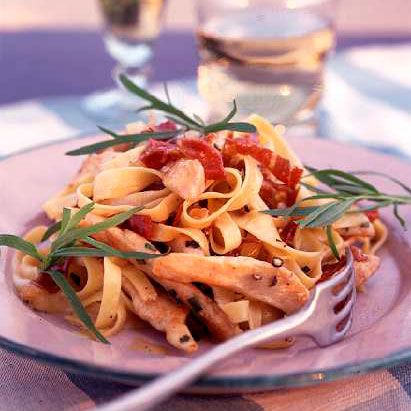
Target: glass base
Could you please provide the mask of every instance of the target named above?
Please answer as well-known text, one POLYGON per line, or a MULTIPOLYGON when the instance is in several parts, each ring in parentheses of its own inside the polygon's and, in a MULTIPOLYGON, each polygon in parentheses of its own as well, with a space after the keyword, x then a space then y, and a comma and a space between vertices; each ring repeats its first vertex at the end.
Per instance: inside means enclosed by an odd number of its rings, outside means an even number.
POLYGON ((122 90, 115 89, 103 91, 94 93, 86 97, 83 101, 83 108, 89 116, 98 121, 114 123, 120 122, 127 123, 125 122, 135 121, 138 117, 137 110, 143 105, 135 98, 131 98, 125 94, 122 90))
MULTIPOLYGON (((96 92, 86 97, 83 102, 83 107, 88 115, 97 121, 101 121, 113 123, 118 123, 122 122, 124 124, 128 122, 136 121, 144 115, 137 112, 139 108, 143 107, 147 103, 138 97, 123 89, 121 84, 118 81, 118 71, 116 68, 113 73, 113 77, 118 84, 117 88, 110 89, 96 92)), ((141 73, 137 75, 131 75, 126 72, 131 80, 144 89, 147 84, 146 77, 146 73, 141 73)))

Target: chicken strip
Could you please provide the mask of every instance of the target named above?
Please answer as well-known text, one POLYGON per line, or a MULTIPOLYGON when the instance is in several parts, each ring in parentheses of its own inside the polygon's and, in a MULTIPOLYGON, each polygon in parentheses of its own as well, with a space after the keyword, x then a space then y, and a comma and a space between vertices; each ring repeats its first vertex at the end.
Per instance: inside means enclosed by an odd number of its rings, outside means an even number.
POLYGON ((258 300, 280 309, 289 314, 298 310, 307 301, 309 293, 307 289, 295 274, 283 267, 277 268, 266 262, 247 257, 207 257, 190 254, 172 253, 152 262, 153 274, 160 279, 171 280, 184 283, 201 282, 215 286, 220 286, 240 293, 252 299, 258 300))
POLYGON ((190 353, 197 350, 198 346, 193 337, 185 322, 189 311, 186 307, 177 305, 166 296, 160 293, 155 300, 149 301, 143 301, 129 280, 125 276, 122 279, 122 286, 126 293, 131 297, 133 305, 137 315, 142 319, 150 323, 156 329, 165 333, 168 342, 175 347, 190 353))
POLYGON ((204 252, 198 243, 188 236, 181 234, 171 241, 168 244, 173 252, 184 253, 195 254, 204 256, 204 252))
POLYGON ((177 194, 184 199, 196 199, 205 191, 205 174, 204 169, 199 160, 190 160, 186 159, 184 160, 180 160, 169 167, 165 167, 163 170, 164 174, 163 181, 164 185, 173 192, 177 194))
POLYGON ((65 296, 60 293, 50 293, 44 289, 38 286, 33 282, 24 282, 26 283, 16 284, 16 289, 19 296, 22 301, 35 310, 42 312, 53 313, 67 313, 69 310, 69 306, 65 296))
POLYGON ((369 278, 376 272, 379 267, 380 263, 380 257, 373 255, 366 255, 366 260, 362 261, 355 261, 354 266, 356 281, 356 288, 361 289, 369 278))
MULTIPOLYGON (((231 337, 236 334, 237 330, 222 309, 216 303, 206 296, 194 286, 190 284, 181 284, 170 279, 166 280, 153 275, 152 268, 152 260, 148 260, 143 266, 139 261, 136 265, 143 271, 152 277, 164 287, 169 290, 173 290, 182 301, 189 306, 193 305, 189 303, 194 298, 201 304, 202 308, 197 314, 203 319, 212 334, 216 336, 219 340, 224 340, 231 337)), ((129 230, 123 230, 117 227, 114 227, 92 235, 97 240, 103 242, 122 251, 141 251, 151 253, 155 252, 144 247, 148 240, 129 230)), ((94 224, 102 220, 100 217, 89 214, 81 224, 86 225, 94 224)))
POLYGON ((212 299, 208 297, 200 290, 195 286, 191 284, 185 284, 162 279, 158 279, 162 286, 166 288, 170 295, 188 305, 199 318, 203 320, 212 335, 219 341, 223 341, 232 337, 240 332, 239 328, 233 324, 227 315, 212 299))
MULTIPOLYGON (((108 229, 91 235, 94 239, 105 243, 121 251, 137 251, 152 254, 159 252, 146 247, 146 244, 150 244, 148 240, 133 231, 126 229, 122 229, 118 227, 112 227, 108 229)), ((89 213, 79 224, 80 227, 87 227, 95 224, 104 221, 104 218, 89 213)))
POLYGON ((370 223, 366 223, 360 226, 347 227, 343 228, 338 228, 337 231, 340 235, 346 238, 357 236, 364 237, 374 237, 375 235, 375 231, 374 226, 370 223))

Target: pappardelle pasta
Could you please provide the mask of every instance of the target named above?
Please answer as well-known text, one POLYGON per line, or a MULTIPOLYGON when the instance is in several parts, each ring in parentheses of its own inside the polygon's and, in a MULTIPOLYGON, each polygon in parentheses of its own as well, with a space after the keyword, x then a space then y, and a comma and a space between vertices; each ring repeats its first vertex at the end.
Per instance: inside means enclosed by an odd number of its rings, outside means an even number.
MULTIPOLYGON (((123 258, 114 254, 107 256, 78 255, 67 258, 59 267, 100 333, 107 337, 121 332, 128 322, 138 317, 165 334, 167 341, 176 348, 189 352, 197 350, 199 337, 208 336, 220 341, 296 312, 305 304, 311 289, 343 267, 345 247, 351 247, 354 256, 357 288, 361 289, 370 276, 378 269, 380 259, 375 254, 387 238, 387 230, 375 211, 355 212, 357 205, 353 203, 340 218, 327 227, 300 227, 295 217, 270 215, 266 210, 291 207, 314 193, 309 187, 317 187, 319 182, 304 167, 277 128, 258 116, 254 116, 248 120, 258 129, 255 135, 224 130, 201 136, 191 131, 170 140, 149 140, 136 145, 123 143, 88 156, 77 175, 62 191, 44 203, 43 208, 48 217, 55 222, 64 221, 65 210, 78 211, 90 204, 90 209, 78 223, 79 227, 90 227, 138 207, 133 215, 120 224, 90 234, 88 238, 74 241, 85 246, 104 245, 123 253, 141 252, 156 255, 149 259, 123 258), (329 243, 330 235, 333 239, 334 251, 329 243)), ((62 315, 74 325, 84 329, 61 290, 41 268, 38 259, 19 250, 15 260, 15 283, 20 297, 34 309, 62 315)), ((134 123, 127 126, 127 133, 175 129, 175 123, 168 121, 159 125, 134 123)), ((25 235, 25 241, 41 245, 40 252, 46 255, 49 247, 42 239, 48 227, 38 226, 25 235)), ((318 198, 302 203, 304 208, 326 203, 332 200, 318 198)), ((271 348, 288 347, 292 340, 272 342, 271 348)))

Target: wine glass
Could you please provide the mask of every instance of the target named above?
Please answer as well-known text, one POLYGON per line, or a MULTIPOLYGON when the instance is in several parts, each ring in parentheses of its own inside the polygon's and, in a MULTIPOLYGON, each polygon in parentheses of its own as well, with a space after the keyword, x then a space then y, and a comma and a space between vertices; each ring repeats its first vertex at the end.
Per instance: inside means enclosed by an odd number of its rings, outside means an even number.
POLYGON ((160 33, 164 8, 167 0, 98 0, 104 21, 103 36, 106 49, 111 56, 118 62, 112 73, 113 78, 117 86, 115 89, 95 93, 87 97, 84 101, 85 110, 97 119, 127 121, 140 105, 138 101, 130 96, 119 81, 119 74, 124 73, 141 87, 146 87, 151 68, 150 63, 153 56, 153 44, 160 33))
POLYGON ((198 26, 197 33, 200 57, 200 64, 198 68, 198 86, 200 94, 208 103, 211 118, 217 118, 228 112, 235 98, 238 106, 238 118, 244 118, 254 112, 263 115, 273 122, 287 125, 299 123, 311 118, 315 108, 320 100, 323 88, 323 78, 324 66, 335 42, 335 30, 334 23, 336 0, 197 0, 198 18, 198 26))

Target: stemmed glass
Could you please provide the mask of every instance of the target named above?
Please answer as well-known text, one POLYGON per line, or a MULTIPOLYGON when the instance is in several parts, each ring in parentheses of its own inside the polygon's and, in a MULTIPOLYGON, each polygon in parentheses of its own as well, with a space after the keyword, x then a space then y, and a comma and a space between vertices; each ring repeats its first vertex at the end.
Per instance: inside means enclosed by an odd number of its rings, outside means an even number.
POLYGON ((200 57, 200 64, 198 70, 198 87, 201 95, 207 101, 210 111, 210 116, 217 118, 229 111, 233 99, 236 99, 239 117, 243 118, 254 112, 263 115, 273 122, 287 125, 302 122, 311 117, 322 93, 324 67, 335 40, 335 30, 334 23, 336 0, 197 0, 198 16, 198 38, 200 57))
POLYGON ((95 93, 87 97, 84 101, 84 106, 87 112, 97 119, 120 121, 126 120, 139 107, 139 103, 124 90, 118 80, 119 73, 125 73, 137 84, 142 87, 146 87, 148 78, 151 70, 150 63, 153 56, 153 44, 160 33, 163 13, 165 8, 166 0, 98 0, 104 21, 103 35, 105 46, 109 54, 116 60, 117 64, 113 71, 112 76, 117 86, 115 89, 95 93))

